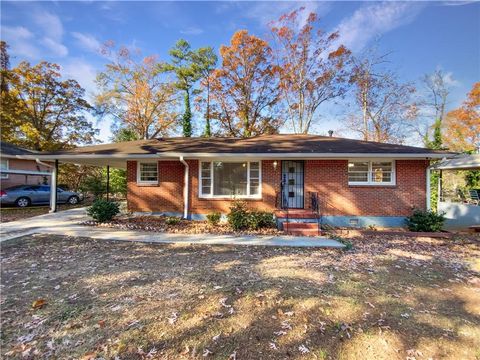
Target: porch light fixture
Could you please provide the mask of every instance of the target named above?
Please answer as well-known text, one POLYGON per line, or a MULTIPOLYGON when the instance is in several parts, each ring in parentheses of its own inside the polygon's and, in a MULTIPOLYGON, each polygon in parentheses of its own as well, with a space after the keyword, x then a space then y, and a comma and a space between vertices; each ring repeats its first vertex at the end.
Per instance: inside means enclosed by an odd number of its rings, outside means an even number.
POLYGON ((278 165, 278 163, 276 160, 273 162, 273 166, 274 170, 276 170, 278 165))

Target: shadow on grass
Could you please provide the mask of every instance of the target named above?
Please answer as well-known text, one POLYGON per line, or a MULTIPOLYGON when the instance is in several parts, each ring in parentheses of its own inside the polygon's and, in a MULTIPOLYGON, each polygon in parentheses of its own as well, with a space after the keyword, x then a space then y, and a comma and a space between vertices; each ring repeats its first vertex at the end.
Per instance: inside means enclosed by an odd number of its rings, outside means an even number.
MULTIPOLYGON (((148 352, 152 358, 226 358, 249 359, 317 358, 402 358, 414 355, 437 358, 473 358, 480 347, 480 318, 475 306, 471 304, 478 291, 464 279, 478 275, 465 268, 461 253, 449 260, 428 256, 417 260, 400 254, 409 246, 404 242, 391 242, 372 254, 370 244, 351 252, 289 248, 216 246, 197 246, 124 243, 43 235, 2 244, 2 319, 2 354, 19 346, 18 336, 33 335, 32 351, 57 357, 68 355, 78 357, 90 353, 107 358, 145 358, 148 352), (30 303, 37 298, 45 298, 48 306, 36 311, 31 310, 30 303), (46 320, 36 326, 34 315, 46 320)), ((427 245, 410 253, 433 255, 427 245)))

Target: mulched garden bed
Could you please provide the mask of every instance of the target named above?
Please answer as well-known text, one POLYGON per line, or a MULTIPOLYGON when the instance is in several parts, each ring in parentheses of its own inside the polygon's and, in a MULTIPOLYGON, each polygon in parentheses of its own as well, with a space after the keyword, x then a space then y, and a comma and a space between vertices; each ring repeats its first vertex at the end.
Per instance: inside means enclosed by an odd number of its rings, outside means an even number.
POLYGON ((122 217, 109 222, 101 223, 91 220, 80 223, 82 225, 111 228, 126 230, 135 230, 155 232, 181 233, 186 234, 203 234, 234 235, 281 235, 285 233, 275 228, 267 228, 256 230, 235 231, 226 223, 221 223, 215 226, 211 225, 206 221, 181 220, 177 223, 173 225, 167 223, 168 216, 137 216, 135 217, 122 217))

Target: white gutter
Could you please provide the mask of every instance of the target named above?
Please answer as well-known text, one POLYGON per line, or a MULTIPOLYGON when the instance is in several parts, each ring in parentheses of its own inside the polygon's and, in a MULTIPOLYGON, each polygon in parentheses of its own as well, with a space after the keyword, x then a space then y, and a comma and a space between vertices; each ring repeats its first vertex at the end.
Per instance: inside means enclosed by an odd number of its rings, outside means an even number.
POLYGON ((180 157, 191 159, 204 158, 233 158, 278 159, 329 159, 372 158, 418 159, 441 159, 445 157, 445 154, 420 153, 408 154, 410 153, 189 153, 167 152, 161 152, 153 154, 130 154, 126 155, 118 154, 69 154, 29 155, 16 156, 20 159, 42 159, 46 160, 65 159, 98 159, 113 158, 129 160, 155 158, 167 158, 176 159, 180 157))
POLYGON ((183 156, 179 156, 179 161, 185 166, 184 179, 183 197, 184 199, 184 216, 183 214, 184 219, 188 219, 189 211, 189 166, 187 162, 185 161, 183 156))

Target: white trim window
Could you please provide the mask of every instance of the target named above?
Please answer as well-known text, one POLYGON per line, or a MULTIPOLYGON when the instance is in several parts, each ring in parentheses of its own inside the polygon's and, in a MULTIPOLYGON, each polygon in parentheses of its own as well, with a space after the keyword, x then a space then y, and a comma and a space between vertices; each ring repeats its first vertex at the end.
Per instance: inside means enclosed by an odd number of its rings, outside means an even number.
POLYGON ((142 184, 158 184, 158 162, 137 162, 137 183, 142 184))
POLYGON ((348 185, 395 185, 395 162, 390 160, 352 160, 348 162, 348 185))
POLYGON ((199 173, 199 195, 203 198, 261 198, 261 161, 210 161, 208 162, 200 162, 199 173))
MULTIPOLYGON (((1 170, 9 170, 9 160, 7 159, 1 159, 0 166, 1 170)), ((8 173, 1 173, 0 179, 8 179, 9 176, 8 173)))

